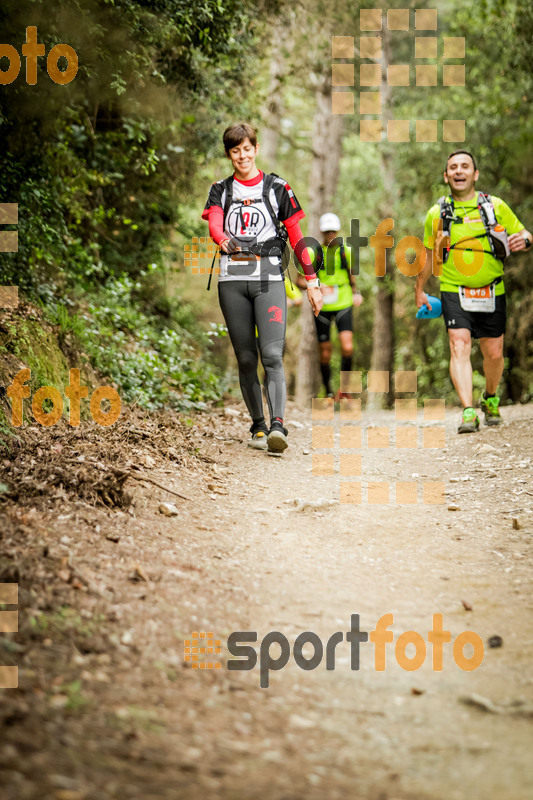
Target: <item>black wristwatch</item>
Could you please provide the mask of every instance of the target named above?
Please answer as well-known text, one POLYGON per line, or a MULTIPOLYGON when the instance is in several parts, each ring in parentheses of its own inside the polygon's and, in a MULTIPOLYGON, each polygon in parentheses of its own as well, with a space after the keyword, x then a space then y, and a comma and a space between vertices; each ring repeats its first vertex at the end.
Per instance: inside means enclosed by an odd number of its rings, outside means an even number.
POLYGON ((529 249, 531 247, 532 243, 531 239, 527 236, 524 235, 523 238, 525 243, 526 249, 529 249))

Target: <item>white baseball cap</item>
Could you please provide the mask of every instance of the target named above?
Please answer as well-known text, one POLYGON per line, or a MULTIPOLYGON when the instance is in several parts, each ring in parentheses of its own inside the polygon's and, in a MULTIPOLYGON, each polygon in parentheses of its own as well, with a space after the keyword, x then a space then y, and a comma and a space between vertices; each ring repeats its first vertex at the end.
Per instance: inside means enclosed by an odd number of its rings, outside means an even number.
POLYGON ((320 232, 334 231, 335 233, 341 229, 341 223, 339 218, 336 214, 328 212, 324 214, 320 217, 319 224, 319 228, 320 232))

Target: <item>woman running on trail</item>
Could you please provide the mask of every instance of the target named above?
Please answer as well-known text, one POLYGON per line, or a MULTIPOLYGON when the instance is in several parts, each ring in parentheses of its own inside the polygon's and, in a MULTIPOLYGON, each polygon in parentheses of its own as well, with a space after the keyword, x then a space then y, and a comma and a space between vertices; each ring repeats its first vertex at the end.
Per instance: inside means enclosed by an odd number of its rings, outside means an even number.
MULTIPOLYGON (((282 358, 285 340, 287 303, 283 277, 282 257, 287 236, 293 249, 303 237, 299 223, 305 215, 289 185, 281 178, 263 173, 254 162, 259 149, 256 131, 250 124, 236 123, 227 128, 223 135, 225 153, 234 168, 234 175, 212 185, 202 218, 208 220, 210 236, 221 248, 220 271, 218 285, 219 300, 238 363, 241 391, 252 420, 250 447, 281 453, 286 449, 288 432, 283 425, 286 389, 282 358), (258 347, 266 376, 266 389, 270 418, 270 427, 265 423, 261 387, 257 375, 258 347)), ((319 313, 323 300, 312 262, 304 246, 300 245, 296 252, 307 281, 307 294, 315 315, 319 313)))

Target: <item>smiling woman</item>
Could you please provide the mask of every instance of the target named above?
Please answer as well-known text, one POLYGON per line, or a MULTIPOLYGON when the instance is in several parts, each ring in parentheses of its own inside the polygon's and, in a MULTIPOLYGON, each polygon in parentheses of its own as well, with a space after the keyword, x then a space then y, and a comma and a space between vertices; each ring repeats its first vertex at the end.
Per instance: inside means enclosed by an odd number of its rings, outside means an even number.
MULTIPOLYGON (((287 236, 293 248, 303 238, 299 223, 305 215, 288 183, 277 175, 263 173, 254 163, 259 150, 256 130, 247 123, 235 123, 226 129, 223 136, 224 150, 234 169, 233 175, 212 185, 202 217, 209 222, 210 235, 222 251, 218 288, 220 304, 238 362, 241 391, 252 420, 250 447, 280 454, 287 448, 287 431, 283 424, 286 390, 282 359, 285 339, 287 303, 283 278, 284 258, 287 236), (261 389, 257 374, 258 348, 266 376, 266 390, 270 416, 270 428, 265 422, 261 389)), ((316 315, 322 306, 322 296, 310 257, 305 249, 298 248, 297 255, 306 277, 308 298, 316 315)))

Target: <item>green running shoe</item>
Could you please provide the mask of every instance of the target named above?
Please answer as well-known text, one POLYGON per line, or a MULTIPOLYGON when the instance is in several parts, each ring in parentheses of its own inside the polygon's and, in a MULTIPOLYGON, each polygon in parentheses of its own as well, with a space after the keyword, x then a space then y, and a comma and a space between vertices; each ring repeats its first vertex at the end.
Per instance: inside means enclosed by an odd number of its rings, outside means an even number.
POLYGON ((501 424, 503 420, 499 411, 499 397, 495 396, 486 397, 485 395, 481 398, 480 405, 481 410, 484 414, 484 423, 489 426, 496 426, 501 424))
POLYGON ((473 407, 469 407, 464 409, 463 414, 462 421, 458 429, 458 434, 465 433, 469 433, 476 432, 480 426, 480 422, 478 417, 473 407))

